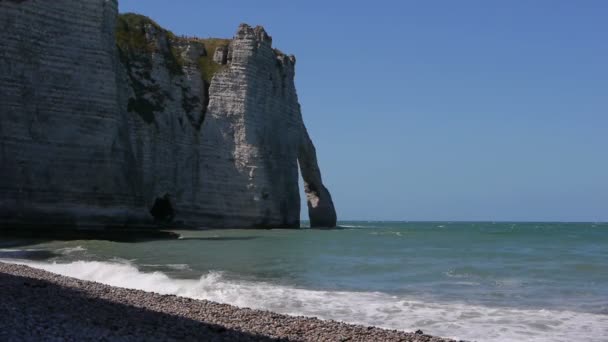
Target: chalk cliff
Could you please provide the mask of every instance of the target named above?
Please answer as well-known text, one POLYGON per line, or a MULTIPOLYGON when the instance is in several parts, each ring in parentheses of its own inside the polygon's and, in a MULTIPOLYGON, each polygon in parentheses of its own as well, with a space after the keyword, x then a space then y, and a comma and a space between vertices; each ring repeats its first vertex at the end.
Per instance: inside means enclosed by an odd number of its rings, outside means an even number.
POLYGON ((298 164, 303 176, 312 226, 333 227, 337 222, 330 194, 323 184, 317 163, 315 149, 304 126, 294 84, 295 58, 273 49, 271 37, 260 27, 241 25, 233 39, 204 39, 177 37, 147 18, 132 14, 118 16, 116 0, 10 0, 0 0, 0 130, 0 225, 5 226, 117 227, 147 225, 155 222, 213 227, 298 227, 299 221, 298 164))

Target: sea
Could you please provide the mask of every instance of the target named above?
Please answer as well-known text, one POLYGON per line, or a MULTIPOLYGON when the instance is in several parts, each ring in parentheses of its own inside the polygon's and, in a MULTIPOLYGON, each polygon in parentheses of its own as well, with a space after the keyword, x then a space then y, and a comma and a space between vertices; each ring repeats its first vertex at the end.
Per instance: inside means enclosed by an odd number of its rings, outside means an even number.
POLYGON ((238 306, 408 331, 421 330, 428 334, 472 341, 608 341, 608 223, 434 222, 339 222, 340 229, 330 230, 302 229, 298 230, 203 230, 179 231, 181 239, 134 242, 86 241, 0 241, 0 261, 23 264, 63 275, 110 285, 209 300, 238 306))

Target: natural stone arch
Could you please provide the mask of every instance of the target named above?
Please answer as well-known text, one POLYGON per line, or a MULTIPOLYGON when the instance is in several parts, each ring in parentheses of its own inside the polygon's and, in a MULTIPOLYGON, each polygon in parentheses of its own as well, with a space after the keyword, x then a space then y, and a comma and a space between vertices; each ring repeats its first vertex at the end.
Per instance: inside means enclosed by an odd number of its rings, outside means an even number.
POLYGON ((316 150, 307 132, 305 126, 302 129, 302 140, 300 144, 298 155, 298 160, 304 184, 304 189, 306 194, 310 221, 310 226, 314 228, 331 228, 336 227, 337 221, 337 216, 331 195, 323 183, 317 160, 316 150))

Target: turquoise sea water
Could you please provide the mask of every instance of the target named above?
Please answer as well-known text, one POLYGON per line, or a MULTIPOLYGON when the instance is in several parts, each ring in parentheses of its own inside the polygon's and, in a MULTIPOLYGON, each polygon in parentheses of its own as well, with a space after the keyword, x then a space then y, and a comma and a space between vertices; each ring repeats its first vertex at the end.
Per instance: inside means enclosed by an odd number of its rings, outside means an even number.
POLYGON ((608 223, 594 223, 341 222, 339 230, 229 230, 181 231, 182 239, 177 240, 125 243, 102 241, 49 241, 1 249, 0 258, 4 261, 24 263, 58 273, 120 286, 206 299, 242 306, 405 330, 421 329, 431 334, 477 341, 608 341, 608 223), (42 251, 53 252, 41 258, 42 251))

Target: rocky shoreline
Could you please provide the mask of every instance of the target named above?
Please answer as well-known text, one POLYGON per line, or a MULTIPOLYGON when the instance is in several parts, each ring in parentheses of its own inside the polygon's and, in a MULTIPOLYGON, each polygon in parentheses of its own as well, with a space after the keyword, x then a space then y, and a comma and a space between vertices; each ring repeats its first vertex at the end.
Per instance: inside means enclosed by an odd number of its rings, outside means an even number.
POLYGON ((0 293, 2 297, 0 309, 0 341, 31 341, 36 340, 59 341, 105 340, 118 341, 165 341, 174 340, 205 341, 394 341, 441 342, 450 340, 417 333, 409 333, 304 317, 295 317, 264 311, 237 308, 233 306, 205 301, 114 287, 62 276, 24 266, 0 263, 0 293))

